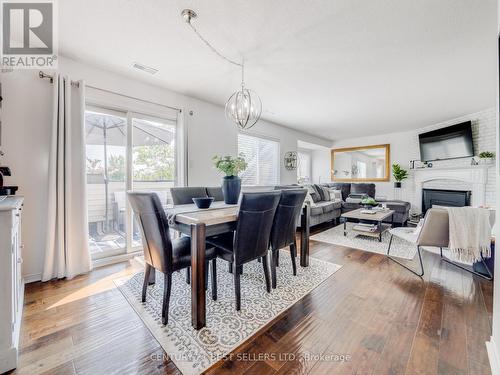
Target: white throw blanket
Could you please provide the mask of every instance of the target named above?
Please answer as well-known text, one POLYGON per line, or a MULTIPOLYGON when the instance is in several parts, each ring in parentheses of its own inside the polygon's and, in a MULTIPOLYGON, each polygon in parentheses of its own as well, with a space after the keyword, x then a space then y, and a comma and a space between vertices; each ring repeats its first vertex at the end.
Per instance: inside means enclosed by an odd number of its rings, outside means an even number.
POLYGON ((446 207, 449 215, 449 249, 451 253, 451 257, 459 261, 471 263, 481 260, 481 255, 485 258, 491 257, 491 236, 490 213, 487 209, 467 207, 446 207))

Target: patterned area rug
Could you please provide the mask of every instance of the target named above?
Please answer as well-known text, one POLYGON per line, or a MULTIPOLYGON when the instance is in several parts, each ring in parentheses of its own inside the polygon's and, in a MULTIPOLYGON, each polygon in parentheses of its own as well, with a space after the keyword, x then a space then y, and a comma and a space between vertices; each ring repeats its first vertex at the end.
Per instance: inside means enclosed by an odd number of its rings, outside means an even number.
POLYGON ((207 292, 207 326, 197 332, 191 327, 190 287, 185 281, 185 272, 174 272, 168 326, 161 325, 161 312, 163 288, 163 275, 157 271, 156 284, 148 287, 146 303, 141 303, 143 272, 128 278, 115 280, 116 285, 179 369, 186 375, 201 373, 241 344, 339 270, 341 266, 310 257, 310 266, 305 268, 297 266, 297 276, 293 276, 290 256, 289 252, 282 250, 280 254, 280 266, 277 271, 278 276, 277 288, 268 293, 266 292, 262 264, 256 261, 246 264, 241 279, 241 288, 242 304, 239 313, 235 309, 233 275, 228 272, 227 263, 219 259, 217 264, 218 300, 214 302, 210 296, 210 280, 207 292))
MULTIPOLYGON (((352 223, 347 223, 348 234, 344 238, 343 231, 343 224, 337 226, 312 236, 310 239, 316 241, 328 243, 381 254, 386 254, 389 244, 390 235, 388 231, 384 232, 382 238, 382 242, 379 242, 377 238, 362 235, 357 232, 352 231, 352 227, 356 224, 352 223)), ((394 236, 391 248, 391 256, 407 259, 413 259, 416 253, 416 246, 411 243, 394 236)))

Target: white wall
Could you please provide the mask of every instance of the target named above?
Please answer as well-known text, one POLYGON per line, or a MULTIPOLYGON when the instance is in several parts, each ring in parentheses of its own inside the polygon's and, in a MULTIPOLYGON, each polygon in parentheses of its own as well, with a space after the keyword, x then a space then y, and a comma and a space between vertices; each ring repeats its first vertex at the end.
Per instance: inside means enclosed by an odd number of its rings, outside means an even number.
POLYGON ((316 149, 312 151, 312 183, 320 183, 329 182, 331 179, 330 167, 331 163, 331 148, 327 148, 323 149, 316 149))
MULTIPOLYGON (((6 154, 1 163, 12 168, 13 176, 6 179, 6 184, 20 185, 19 193, 26 196, 23 228, 24 256, 23 273, 31 279, 36 279, 41 272, 43 262, 45 239, 45 218, 47 194, 47 179, 52 103, 52 87, 49 82, 38 78, 38 71, 27 70, 0 74, 4 98, 2 117, 3 127, 2 148, 6 154)), ((183 109, 187 138, 188 160, 188 185, 219 185, 221 177, 213 167, 211 161, 214 154, 235 155, 237 151, 237 127, 225 119, 223 108, 218 106, 161 88, 136 81, 123 76, 85 65, 62 57, 59 62, 59 71, 70 75, 73 80, 84 79, 88 84, 120 93, 172 106, 183 109)), ((250 132, 279 140, 281 156, 280 161, 281 184, 296 183, 296 171, 287 171, 283 165, 283 157, 286 151, 297 151, 297 141, 300 140, 328 147, 331 142, 278 125, 261 120, 250 132)))
MULTIPOLYGON (((486 110, 456 118, 443 122, 424 127, 415 131, 391 133, 378 136, 362 137, 354 139, 350 139, 334 142, 333 148, 350 147, 381 144, 390 144, 391 152, 391 164, 398 163, 404 168, 408 169, 410 160, 415 160, 419 158, 418 134, 423 132, 458 123, 470 120, 472 121, 474 145, 476 154, 482 151, 494 151, 496 148, 496 121, 495 108, 486 109, 486 110)), ((495 206, 495 166, 489 168, 488 182, 486 188, 486 204, 495 206)), ((380 182, 376 183, 377 196, 384 196, 388 198, 394 198, 394 190, 391 173, 391 182, 380 182)), ((402 194, 401 199, 412 202, 419 197, 413 197, 413 177, 410 170, 410 176, 403 184, 402 194)), ((458 159, 434 162, 434 167, 445 167, 466 166, 470 166, 470 158, 458 159)))
MULTIPOLYGON (((496 375, 500 374, 500 277, 498 276, 500 272, 500 257, 498 251, 500 246, 496 246, 497 253, 495 260, 495 268, 496 276, 494 280, 493 299, 492 335, 491 340, 488 344, 488 353, 492 370, 492 374, 496 375)), ((496 194, 500 195, 500 121, 500 112, 499 101, 500 97, 499 76, 496 77, 497 87, 496 130, 498 134, 494 137, 496 142, 497 168, 495 168, 496 180, 496 194)), ((500 38, 500 0, 497 7, 498 11, 498 34, 500 38)), ((497 222, 495 234, 496 239, 500 239, 500 226, 497 222)), ((499 57, 497 54, 497 67, 499 63, 499 57)), ((497 213, 497 221, 500 220, 497 213)))

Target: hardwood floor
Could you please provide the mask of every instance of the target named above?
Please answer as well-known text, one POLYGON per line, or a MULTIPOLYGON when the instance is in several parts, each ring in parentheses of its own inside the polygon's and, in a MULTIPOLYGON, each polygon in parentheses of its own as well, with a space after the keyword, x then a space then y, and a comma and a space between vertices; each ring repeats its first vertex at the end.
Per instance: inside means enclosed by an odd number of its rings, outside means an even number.
MULTIPOLYGON (((439 260, 436 255, 424 252, 425 275, 422 280, 381 255, 311 241, 310 256, 343 265, 342 269, 297 303, 263 334, 254 338, 234 352, 231 359, 220 363, 208 373, 273 374, 307 373, 320 374, 490 374, 485 342, 491 335, 492 301, 492 283, 480 280, 439 260)), ((180 373, 114 285, 113 279, 137 271, 137 266, 127 263, 97 269, 90 274, 72 280, 27 284, 21 336, 21 350, 19 366, 15 374, 106 374, 115 373, 173 374, 180 373)))

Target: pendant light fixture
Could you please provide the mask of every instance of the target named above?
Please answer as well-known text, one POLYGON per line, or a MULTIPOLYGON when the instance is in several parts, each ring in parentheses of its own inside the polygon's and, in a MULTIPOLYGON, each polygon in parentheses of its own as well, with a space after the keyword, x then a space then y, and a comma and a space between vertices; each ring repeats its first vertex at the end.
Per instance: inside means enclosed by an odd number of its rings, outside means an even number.
POLYGON ((198 31, 192 24, 191 20, 197 17, 197 14, 193 11, 189 9, 184 9, 181 14, 185 21, 202 41, 217 55, 228 62, 241 68, 241 88, 232 94, 227 101, 225 107, 225 114, 227 118, 235 123, 241 130, 249 129, 255 125, 260 118, 262 110, 262 104, 258 95, 253 91, 245 87, 244 78, 244 62, 239 63, 226 57, 213 47, 198 31))

